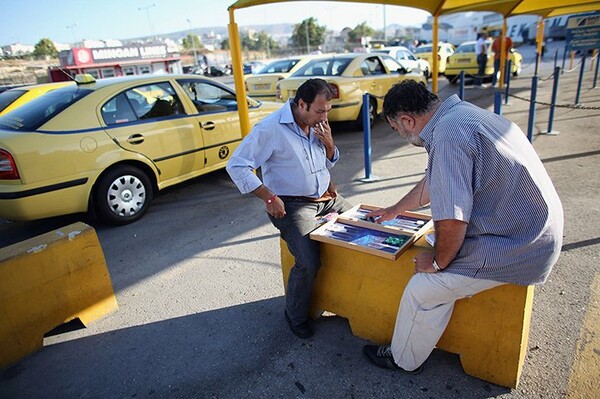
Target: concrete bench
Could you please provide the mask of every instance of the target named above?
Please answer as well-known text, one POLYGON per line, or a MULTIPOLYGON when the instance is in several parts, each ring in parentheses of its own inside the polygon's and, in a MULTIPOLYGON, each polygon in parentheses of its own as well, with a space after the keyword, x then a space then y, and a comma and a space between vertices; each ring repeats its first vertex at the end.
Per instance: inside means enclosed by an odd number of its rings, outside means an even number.
POLYGON ((0 368, 7 365, 42 347, 44 334, 62 324, 78 318, 85 325, 117 309, 117 305, 103 252, 94 229, 86 224, 79 222, 4 248, 0 250, 0 368))
MULTIPOLYGON (((421 238, 395 261, 326 243, 320 243, 322 265, 315 283, 312 302, 312 311, 316 318, 323 311, 328 311, 348 319, 353 334, 378 344, 388 344, 391 340, 400 301, 404 288, 414 273, 414 264, 411 259, 420 251, 432 248, 421 238)), ((436 347, 459 355, 464 370, 467 374, 498 385, 515 388, 518 384, 526 353, 534 288, 533 286, 503 285, 457 302, 448 326, 436 347)), ((287 281, 294 259, 281 239, 281 258, 284 286, 287 287, 287 281)))

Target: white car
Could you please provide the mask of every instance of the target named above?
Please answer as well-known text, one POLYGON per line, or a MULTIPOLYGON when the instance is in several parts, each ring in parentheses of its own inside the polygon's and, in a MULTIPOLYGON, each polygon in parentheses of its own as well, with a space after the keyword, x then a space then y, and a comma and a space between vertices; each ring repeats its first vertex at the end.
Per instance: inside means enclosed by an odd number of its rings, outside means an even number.
POLYGON ((410 71, 421 71, 423 75, 426 79, 431 77, 431 70, 429 62, 419 58, 407 48, 402 46, 391 46, 373 50, 371 52, 388 54, 394 58, 405 68, 410 71))

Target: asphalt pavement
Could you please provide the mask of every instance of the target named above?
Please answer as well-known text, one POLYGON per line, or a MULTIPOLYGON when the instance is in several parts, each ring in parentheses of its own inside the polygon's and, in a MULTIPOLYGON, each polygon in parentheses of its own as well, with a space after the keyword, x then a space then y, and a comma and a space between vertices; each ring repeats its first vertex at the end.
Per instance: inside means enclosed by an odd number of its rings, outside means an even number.
MULTIPOLYGON (((465 375, 457 355, 435 350, 420 375, 414 376, 375 368, 365 360, 360 350, 367 341, 353 336, 346 320, 331 314, 317 320, 315 337, 303 341, 290 334, 283 317, 283 291, 277 231, 270 225, 261 202, 250 196, 241 196, 224 171, 215 172, 159 194, 146 216, 140 222, 117 228, 95 225, 105 254, 120 309, 87 327, 45 338, 43 349, 0 371, 0 398, 566 398, 597 398, 597 379, 600 373, 599 313, 600 193, 597 168, 600 161, 600 91, 593 87, 593 72, 588 58, 578 105, 574 106, 580 70, 566 64, 567 71, 561 74, 552 134, 546 134, 552 86, 553 51, 565 43, 551 43, 540 73, 532 141, 562 198, 566 220, 562 254, 547 283, 536 287, 527 353, 518 389, 508 389, 465 375)), ((394 203, 422 178, 427 158, 425 151, 405 143, 380 119, 372 131, 372 181, 366 184, 362 133, 336 124, 334 136, 342 156, 332 175, 341 193, 352 202, 384 206, 394 203)), ((533 65, 532 46, 521 48, 526 60, 523 75, 511 81, 508 101, 501 112, 527 132, 533 65)), ((33 222, 0 222, 0 247, 81 219, 78 215, 33 222)), ((466 85, 465 99, 492 110, 495 88, 476 89, 466 85)), ((441 76, 439 94, 443 99, 459 91, 458 86, 450 85, 441 76)))

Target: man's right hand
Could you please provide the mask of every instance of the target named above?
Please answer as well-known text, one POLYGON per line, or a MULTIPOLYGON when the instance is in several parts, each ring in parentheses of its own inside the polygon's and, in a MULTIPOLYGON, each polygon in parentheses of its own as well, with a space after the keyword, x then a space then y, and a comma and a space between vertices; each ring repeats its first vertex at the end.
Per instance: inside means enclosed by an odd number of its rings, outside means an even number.
POLYGON ((366 215, 367 219, 371 218, 374 219, 374 222, 379 223, 396 218, 400 213, 396 208, 396 205, 386 208, 382 208, 371 212, 366 215))
POLYGON ((268 213, 272 216, 276 218, 282 218, 286 215, 284 202, 278 197, 276 197, 272 203, 268 204, 266 204, 266 209, 268 213))

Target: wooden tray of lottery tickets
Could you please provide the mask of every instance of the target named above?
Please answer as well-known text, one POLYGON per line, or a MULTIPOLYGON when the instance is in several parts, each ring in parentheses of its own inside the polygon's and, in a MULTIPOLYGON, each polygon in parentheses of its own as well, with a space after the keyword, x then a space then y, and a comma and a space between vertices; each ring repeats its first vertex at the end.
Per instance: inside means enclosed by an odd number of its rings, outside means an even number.
POLYGON ((406 211, 394 219, 380 223, 368 220, 366 216, 369 212, 381 208, 370 205, 362 204, 356 206, 324 224, 310 233, 311 239, 371 254, 389 259, 395 260, 419 238, 433 228, 433 222, 430 215, 406 211))

